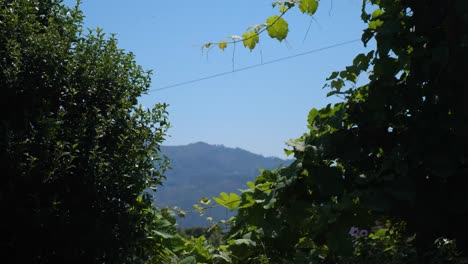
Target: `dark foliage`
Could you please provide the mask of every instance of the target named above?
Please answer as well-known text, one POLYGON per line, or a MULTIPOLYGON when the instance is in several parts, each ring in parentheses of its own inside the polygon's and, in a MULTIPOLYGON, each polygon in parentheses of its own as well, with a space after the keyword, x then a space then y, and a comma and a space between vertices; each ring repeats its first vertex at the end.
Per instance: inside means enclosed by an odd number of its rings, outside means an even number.
POLYGON ((149 197, 144 194, 145 190, 160 183, 167 164, 158 151, 167 126, 165 105, 158 105, 150 111, 136 106, 138 96, 149 88, 150 75, 135 63, 133 55, 117 48, 117 41, 112 37, 108 38, 100 31, 83 34, 82 15, 78 8, 70 9, 55 0, 8 0, 0 2, 0 167, 1 172, 0 183, 0 235, 1 259, 7 263, 138 263, 150 258, 154 254, 160 254, 157 236, 150 236, 154 230, 164 224, 163 217, 157 221, 157 212, 152 209, 149 197), (151 156, 159 163, 155 171, 151 156))

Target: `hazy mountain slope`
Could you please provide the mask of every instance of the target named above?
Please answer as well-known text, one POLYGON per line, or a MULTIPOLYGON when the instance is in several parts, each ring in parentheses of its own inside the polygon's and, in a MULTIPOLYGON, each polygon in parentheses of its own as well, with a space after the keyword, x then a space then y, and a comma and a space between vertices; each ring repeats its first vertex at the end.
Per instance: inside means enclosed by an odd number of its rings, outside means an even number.
MULTIPOLYGON (((192 210, 195 203, 202 197, 209 197, 218 196, 220 192, 235 192, 240 189, 246 188, 245 181, 252 181, 259 173, 259 169, 273 169, 277 168, 281 165, 287 165, 290 161, 280 159, 273 157, 266 157, 259 155, 237 148, 228 148, 221 145, 211 145, 201 142, 182 146, 162 146, 162 152, 170 158, 172 169, 166 173, 167 179, 162 187, 159 188, 155 195, 157 206, 177 206, 185 210, 192 210)), ((215 219, 223 219, 232 215, 223 208, 211 209, 203 218, 196 213, 187 214, 186 219, 179 219, 179 224, 183 227, 200 226, 209 224, 204 220, 207 216, 211 216, 215 219)))

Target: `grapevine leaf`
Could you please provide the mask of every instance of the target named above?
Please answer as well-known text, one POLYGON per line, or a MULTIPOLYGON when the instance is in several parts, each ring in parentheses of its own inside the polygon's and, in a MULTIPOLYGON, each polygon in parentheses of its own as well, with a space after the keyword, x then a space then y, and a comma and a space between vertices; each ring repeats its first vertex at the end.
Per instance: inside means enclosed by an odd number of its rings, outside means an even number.
POLYGON ((227 263, 231 263, 232 261, 230 257, 228 252, 220 251, 219 254, 215 254, 213 255, 213 259, 220 259, 226 262, 227 263))
POLYGON ((376 9, 372 14, 372 18, 374 19, 382 15, 383 13, 384 12, 380 9, 376 9))
POLYGON ((290 140, 286 142, 286 146, 287 145, 294 148, 295 151, 299 152, 303 152, 305 150, 305 146, 304 142, 302 142, 295 140, 290 140))
POLYGON ((165 239, 169 239, 174 237, 174 236, 168 233, 163 232, 155 230, 156 231, 153 231, 155 235, 156 235, 165 239))
POLYGON ((245 208, 252 207, 256 202, 252 194, 250 193, 246 193, 248 194, 244 194, 243 196, 247 202, 244 202, 242 206, 238 207, 241 208, 245 208))
POLYGON ((239 205, 241 201, 240 197, 237 194, 233 193, 228 194, 224 192, 223 192, 219 195, 222 197, 213 197, 213 198, 218 204, 231 210, 232 211, 236 209, 239 205))
POLYGON ((339 74, 339 72, 335 71, 336 72, 332 72, 332 74, 326 79, 327 81, 330 80, 337 78, 339 74))
POLYGON ((302 13, 306 13, 310 15, 314 15, 318 8, 318 1, 316 0, 301 0, 300 4, 299 5, 299 9, 300 9, 302 13))
POLYGON ((256 246, 256 242, 251 240, 252 239, 243 238, 241 239, 237 239, 233 241, 232 240, 232 244, 237 245, 244 245, 242 244, 249 246, 256 246))
POLYGON ((218 44, 218 45, 221 50, 224 51, 224 50, 227 46, 227 42, 225 41, 223 41, 218 44))
POLYGON ((346 86, 345 85, 344 81, 341 79, 336 79, 338 80, 333 80, 331 83, 331 87, 337 90, 338 91, 340 91, 342 87, 346 86))
POLYGON ((268 24, 267 30, 270 37, 278 39, 280 42, 287 37, 288 31, 289 31, 288 27, 288 23, 282 18, 277 15, 273 16, 272 16, 267 19, 267 26, 268 24))
POLYGON ((248 49, 253 50, 259 41, 258 33, 257 33, 254 31, 248 31, 250 32, 245 32, 242 37, 243 37, 243 42, 244 46, 250 48, 248 49))
POLYGON ((383 25, 383 21, 379 19, 375 20, 374 20, 370 22, 369 23, 369 29, 375 30, 379 27, 383 25))
POLYGON ((315 119, 319 114, 319 111, 317 109, 313 108, 312 108, 309 113, 308 116, 308 122, 311 126, 312 125, 315 119))

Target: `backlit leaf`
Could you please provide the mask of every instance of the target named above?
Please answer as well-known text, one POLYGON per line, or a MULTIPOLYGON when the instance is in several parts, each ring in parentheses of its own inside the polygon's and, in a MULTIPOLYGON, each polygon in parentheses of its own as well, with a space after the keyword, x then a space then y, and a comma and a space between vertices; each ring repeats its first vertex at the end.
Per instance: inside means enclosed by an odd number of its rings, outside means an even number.
POLYGON ((244 46, 250 48, 248 49, 253 50, 258 42, 259 42, 259 38, 258 34, 254 31, 248 31, 250 32, 245 32, 242 36, 243 38, 243 42, 244 46))
POLYGON ((224 50, 227 46, 227 42, 225 41, 223 41, 218 44, 218 45, 221 50, 224 51, 224 50))
POLYGON ((299 9, 303 12, 301 13, 306 13, 312 15, 317 11, 318 7, 318 1, 316 0, 301 0, 300 4, 299 5, 299 9))
POLYGON ((271 38, 275 38, 281 41, 286 38, 289 30, 288 27, 288 23, 282 18, 277 15, 273 16, 272 16, 267 19, 267 25, 268 25, 267 29, 268 33, 271 38))
POLYGON ((223 191, 220 195, 220 197, 213 197, 213 198, 218 204, 231 210, 232 211, 236 209, 239 205, 241 201, 240 197, 237 194, 233 193, 228 194, 224 192, 223 191))

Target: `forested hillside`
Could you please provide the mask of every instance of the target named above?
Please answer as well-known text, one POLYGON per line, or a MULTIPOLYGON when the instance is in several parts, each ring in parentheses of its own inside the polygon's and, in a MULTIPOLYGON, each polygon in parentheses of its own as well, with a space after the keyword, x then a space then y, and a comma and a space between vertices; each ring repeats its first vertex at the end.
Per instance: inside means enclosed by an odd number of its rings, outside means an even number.
MULTIPOLYGON (((159 206, 178 207, 186 211, 195 209, 192 207, 203 197, 210 197, 217 196, 221 191, 230 192, 235 192, 246 187, 245 183, 248 181, 253 181, 258 174, 260 169, 274 169, 278 168, 282 165, 287 166, 292 161, 271 157, 267 157, 249 152, 239 148, 229 148, 222 145, 211 145, 201 142, 195 143, 183 146, 161 146, 162 153, 169 158, 171 169, 166 172, 167 179, 155 194, 156 199, 155 204, 159 206)), ((206 218, 210 216, 217 220, 226 219, 233 214, 221 206, 210 210, 205 213, 205 217, 200 217, 198 212, 189 213, 183 218, 178 219, 178 223, 181 227, 204 226, 210 225, 206 218)))

